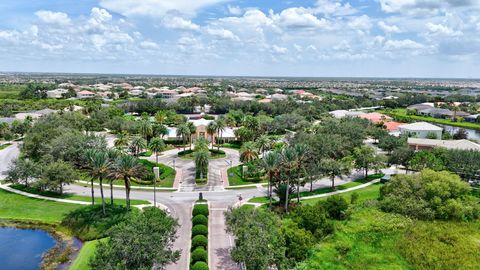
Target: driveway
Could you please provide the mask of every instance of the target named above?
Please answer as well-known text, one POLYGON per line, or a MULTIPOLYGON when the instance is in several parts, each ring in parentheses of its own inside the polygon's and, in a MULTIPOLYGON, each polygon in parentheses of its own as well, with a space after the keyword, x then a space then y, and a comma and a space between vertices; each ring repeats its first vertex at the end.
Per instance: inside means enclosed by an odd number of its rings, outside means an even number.
POLYGON ((2 179, 6 176, 6 172, 11 162, 17 158, 18 158, 19 154, 20 154, 19 143, 17 142, 12 142, 12 145, 2 150, 0 150, 0 179, 2 179))

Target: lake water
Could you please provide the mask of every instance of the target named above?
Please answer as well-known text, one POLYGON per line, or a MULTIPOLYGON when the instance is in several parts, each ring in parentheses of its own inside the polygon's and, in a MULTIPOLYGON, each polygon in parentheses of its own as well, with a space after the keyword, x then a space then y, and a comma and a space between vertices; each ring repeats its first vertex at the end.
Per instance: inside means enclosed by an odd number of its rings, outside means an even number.
MULTIPOLYGON (((469 129, 463 128, 466 130, 468 139, 473 140, 480 141, 480 130, 469 129)), ((444 128, 444 130, 450 132, 452 135, 456 133, 458 130, 462 128, 453 126, 443 125, 438 125, 444 128)))
POLYGON ((50 234, 42 230, 27 229, 7 228, 0 228, 0 269, 5 270, 38 270, 42 259, 42 255, 55 245, 56 241, 50 234))

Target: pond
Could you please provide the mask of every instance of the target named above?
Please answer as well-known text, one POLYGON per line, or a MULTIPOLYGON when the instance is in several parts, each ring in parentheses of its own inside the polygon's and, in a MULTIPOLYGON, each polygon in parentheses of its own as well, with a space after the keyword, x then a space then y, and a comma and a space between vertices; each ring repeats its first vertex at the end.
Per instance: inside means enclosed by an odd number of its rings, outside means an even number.
POLYGON ((20 229, 8 227, 0 227, 0 269, 11 270, 9 269, 22 270, 34 270, 39 269, 42 259, 42 255, 56 245, 56 241, 50 234, 43 230, 27 229, 20 229))
POLYGON ((450 132, 451 134, 455 134, 459 129, 464 129, 467 133, 467 138, 471 140, 475 140, 480 142, 480 130, 469 129, 458 127, 446 125, 438 125, 444 128, 444 130, 450 132))

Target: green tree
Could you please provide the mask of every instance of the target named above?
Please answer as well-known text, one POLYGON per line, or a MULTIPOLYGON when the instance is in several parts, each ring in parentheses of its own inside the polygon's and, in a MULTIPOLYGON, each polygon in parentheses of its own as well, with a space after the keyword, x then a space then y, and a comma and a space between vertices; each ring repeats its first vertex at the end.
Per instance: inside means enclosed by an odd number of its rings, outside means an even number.
POLYGON ((286 257, 292 259, 297 262, 299 262, 307 258, 309 251, 314 244, 315 240, 311 232, 299 227, 297 223, 294 222, 290 219, 285 219, 282 223, 281 230, 286 242, 286 257))
POLYGON ((103 187, 103 181, 108 175, 110 168, 110 160, 107 152, 101 151, 88 151, 87 156, 90 164, 89 167, 89 173, 92 178, 92 188, 91 192, 92 196, 92 207, 94 204, 94 197, 93 180, 94 178, 99 180, 100 189, 102 204, 102 211, 105 216, 105 201, 103 187))
POLYGON ((335 178, 338 177, 342 176, 346 174, 349 174, 351 170, 350 162, 348 158, 340 160, 337 160, 329 158, 326 158, 321 160, 319 164, 319 168, 322 174, 330 178, 332 186, 332 189, 335 189, 335 178))
POLYGON ((119 149, 124 149, 129 143, 129 139, 127 134, 123 132, 118 134, 117 134, 116 138, 114 142, 114 146, 119 149))
POLYGON ((202 150, 201 151, 195 152, 194 156, 195 156, 196 173, 200 176, 200 179, 203 179, 208 170, 209 159, 209 155, 208 151, 202 150))
MULTIPOLYGON (((223 133, 225 130, 227 126, 226 121, 224 117, 219 117, 215 123, 216 123, 217 129, 217 134, 220 142, 223 143, 223 133)), ((217 142, 218 151, 220 148, 220 143, 217 142)))
POLYGON ((141 122, 140 120, 139 129, 140 133, 144 139, 148 142, 153 134, 153 130, 151 122, 148 120, 142 120, 141 122))
POLYGON ((260 153, 262 153, 262 157, 264 156, 266 151, 270 150, 271 142, 271 141, 267 135, 262 135, 256 140, 256 144, 260 153))
POLYGON ((434 170, 439 171, 444 169, 444 164, 442 160, 443 159, 438 158, 432 151, 420 151, 415 153, 408 163, 410 168, 411 168, 416 171, 420 171, 424 169, 430 169, 434 170))
POLYGON ((202 138, 198 138, 195 143, 195 147, 194 150, 197 151, 204 151, 208 152, 208 142, 205 138, 201 137, 202 138))
POLYGON ((186 149, 186 143, 187 138, 189 138, 191 133, 189 128, 186 124, 182 124, 178 126, 176 132, 177 137, 181 137, 184 147, 184 152, 186 149))
POLYGON ((372 148, 368 146, 362 146, 354 149, 353 153, 353 157, 355 162, 355 167, 358 169, 363 169, 365 172, 365 177, 367 180, 368 176, 368 171, 371 169, 379 169, 382 164, 383 163, 381 158, 375 154, 375 150, 372 148))
POLYGON ((31 181, 35 179, 38 175, 40 173, 40 169, 39 165, 29 159, 14 159, 9 166, 7 172, 7 176, 6 180, 7 180, 13 183, 19 183, 29 187, 31 181))
POLYGON ((286 178, 285 199, 285 203, 284 208, 287 213, 288 213, 289 198, 290 191, 291 193, 290 185, 290 181, 294 175, 296 170, 298 167, 298 154, 295 148, 291 147, 288 147, 283 149, 281 153, 282 160, 282 164, 286 173, 286 178))
POLYGON ((263 164, 263 167, 267 173, 269 181, 268 190, 269 204, 269 208, 271 208, 272 204, 272 197, 273 181, 274 177, 278 174, 279 170, 280 162, 280 158, 281 158, 279 153, 275 151, 271 152, 270 152, 263 157, 262 162, 263 160, 262 166, 263 164))
POLYGON ((258 154, 256 150, 255 144, 252 142, 248 142, 244 143, 240 151, 240 161, 244 163, 247 163, 252 161, 258 158, 258 154))
POLYGON ((193 136, 195 133, 196 135, 196 127, 192 122, 188 122, 187 125, 188 128, 190 133, 189 134, 189 140, 190 146, 190 150, 192 150, 193 136))
POLYGON ((167 117, 167 113, 164 111, 157 111, 159 112, 155 113, 154 117, 156 122, 161 125, 164 125, 165 121, 166 123, 167 117))
POLYGON ((55 190, 62 194, 63 192, 63 186, 74 182, 78 176, 73 166, 63 161, 56 161, 58 162, 53 162, 47 165, 43 170, 39 184, 51 190, 55 190))
POLYGON ((111 168, 112 173, 116 179, 123 179, 125 187, 126 193, 126 201, 127 209, 130 209, 130 199, 131 183, 131 179, 140 176, 143 168, 138 161, 138 159, 129 155, 123 155, 117 158, 117 159, 111 168))
POLYGON ((211 138, 212 150, 213 148, 215 143, 214 140, 215 133, 217 132, 217 126, 215 122, 210 122, 207 127, 206 130, 208 134, 211 138))
POLYGON ((158 157, 161 152, 165 150, 166 146, 163 140, 159 138, 152 138, 150 142, 148 146, 148 147, 151 151, 155 153, 156 160, 156 164, 158 164, 158 157))
POLYGON ((389 158, 389 163, 391 164, 395 164, 404 166, 404 167, 407 173, 408 172, 410 161, 413 156, 414 156, 415 152, 415 151, 411 149, 407 146, 408 147, 400 147, 394 150, 391 154, 389 158))
POLYGON ((130 148, 133 154, 137 157, 138 157, 141 152, 145 149, 146 149, 148 145, 146 140, 145 139, 141 137, 136 136, 134 137, 133 137, 131 142, 130 144, 130 148))
POLYGON ((176 231, 178 227, 177 221, 161 210, 151 207, 138 214, 132 214, 131 218, 112 227, 108 232, 108 236, 105 241, 100 241, 95 252, 94 257, 90 260, 89 265, 92 269, 137 269, 141 270, 158 269, 164 269, 168 264, 176 262, 180 256, 179 251, 173 250, 173 242, 176 238, 176 231))

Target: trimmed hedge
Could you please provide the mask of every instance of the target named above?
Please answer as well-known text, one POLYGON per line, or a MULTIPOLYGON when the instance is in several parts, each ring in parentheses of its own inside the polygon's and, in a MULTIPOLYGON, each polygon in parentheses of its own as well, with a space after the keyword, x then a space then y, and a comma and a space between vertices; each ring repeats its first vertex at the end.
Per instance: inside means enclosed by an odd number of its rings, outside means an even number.
POLYGON ((192 214, 194 216, 200 215, 204 215, 204 216, 208 217, 209 215, 208 205, 206 204, 196 204, 193 209, 192 214))
POLYGON ((198 235, 202 235, 207 237, 208 235, 208 227, 204 225, 195 225, 192 229, 192 237, 194 237, 198 235))
POLYGON ((191 262, 194 263, 199 262, 197 261, 207 262, 208 260, 208 252, 202 247, 197 247, 191 254, 191 262))
POLYGON ((209 268, 207 264, 208 263, 202 262, 197 262, 192 266, 191 270, 209 270, 209 268))
POLYGON ((193 150, 188 149, 183 151, 178 152, 178 156, 181 156, 190 154, 194 152, 193 150))
POLYGON ((202 235, 198 235, 194 237, 193 236, 192 243, 192 248, 193 250, 197 248, 198 247, 202 247, 207 248, 208 244, 208 238, 206 236, 202 235))
POLYGON ((192 220, 192 222, 193 226, 198 225, 206 225, 207 227, 208 223, 208 219, 205 215, 199 214, 201 215, 196 215, 192 220))
POLYGON ((226 154, 225 151, 216 149, 209 149, 209 152, 213 154, 224 155, 226 154))

